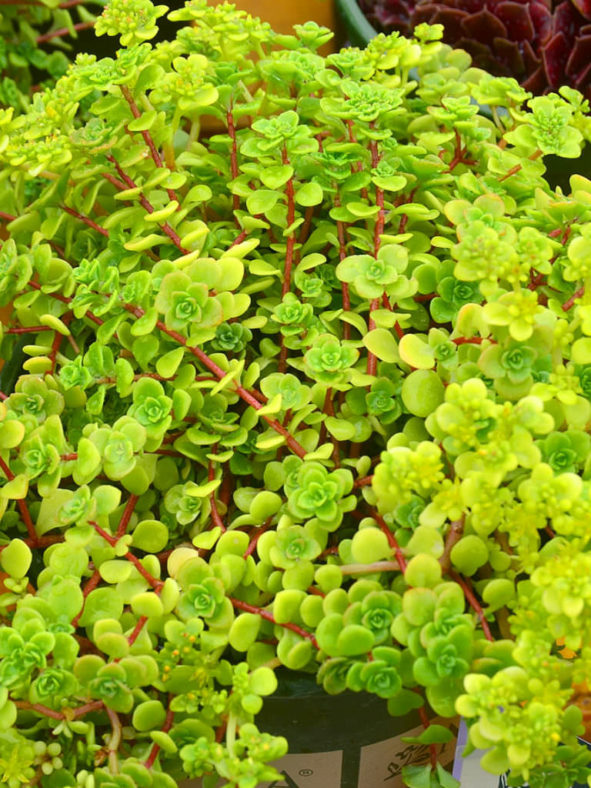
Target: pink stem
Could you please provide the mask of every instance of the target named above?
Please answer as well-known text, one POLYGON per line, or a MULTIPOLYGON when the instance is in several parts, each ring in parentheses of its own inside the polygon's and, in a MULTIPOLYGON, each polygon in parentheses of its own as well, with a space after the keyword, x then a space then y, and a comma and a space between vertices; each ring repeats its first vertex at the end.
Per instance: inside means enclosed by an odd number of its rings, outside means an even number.
MULTIPOLYGON (((152 159, 158 168, 163 168, 163 163, 152 136, 148 130, 143 130, 141 133, 150 151, 152 159)), ((132 114, 135 119, 140 117, 141 113, 128 87, 124 85, 120 85, 121 91, 130 108, 132 114)), ((174 189, 167 188, 166 190, 170 200, 176 200, 180 207, 180 202, 174 189)))
POLYGON ((290 630, 302 637, 310 641, 315 648, 319 649, 315 636, 311 633, 296 625, 288 622, 284 623, 280 623, 275 620, 271 612, 259 607, 255 606, 232 597, 228 597, 235 608, 248 612, 260 615, 264 619, 274 624, 290 630))
MULTIPOLYGON (((64 27, 44 34, 37 37, 36 42, 38 44, 43 43, 57 37, 65 36, 71 34, 71 29, 64 27)), ((74 24, 73 28, 76 32, 94 27, 94 21, 87 21, 74 24)))

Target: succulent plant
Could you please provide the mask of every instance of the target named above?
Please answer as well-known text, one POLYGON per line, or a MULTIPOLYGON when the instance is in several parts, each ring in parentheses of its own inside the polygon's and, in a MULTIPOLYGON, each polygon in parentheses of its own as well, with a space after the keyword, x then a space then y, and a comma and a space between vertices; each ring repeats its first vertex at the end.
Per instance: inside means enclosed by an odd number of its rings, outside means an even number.
POLYGON ((429 762, 405 764, 401 777, 407 788, 460 788, 437 759, 454 734, 432 716, 467 718, 470 745, 486 751, 481 763, 495 775, 510 771, 509 784, 561 788, 591 780, 588 751, 576 743, 583 731, 580 688, 591 680, 591 339, 591 180, 574 174, 566 191, 552 189, 544 175, 548 155, 578 160, 591 135, 589 103, 573 88, 534 98, 515 81, 472 68, 469 55, 440 42, 441 27, 417 26, 413 38, 377 36, 368 47, 321 56, 315 52, 332 34, 310 22, 283 36, 233 6, 190 0, 167 17, 182 24, 172 39, 154 44, 164 9, 145 0, 111 0, 95 31, 122 39, 116 58, 81 54, 55 86, 36 95, 24 113, 0 109, 0 305, 9 309, 0 333, 0 356, 19 368, 16 385, 0 382, 0 783, 10 788, 175 788, 188 777, 205 787, 252 788, 280 778, 273 765, 289 743, 258 728, 263 701, 279 687, 275 669, 314 676, 328 694, 363 691, 381 698, 392 716, 417 711, 423 730, 405 741, 423 746, 429 762), (204 116, 219 120, 223 133, 204 134, 204 116), (24 338, 23 363, 13 351, 24 338))
POLYGON ((359 4, 371 22, 381 29, 407 34, 420 23, 442 24, 444 28, 444 39, 447 43, 470 52, 476 65, 500 76, 507 76, 517 78, 526 89, 538 94, 566 83, 583 92, 588 99, 591 95, 591 1, 583 0, 415 0, 361 0, 359 4))
POLYGON ((54 80, 66 73, 69 61, 66 53, 72 50, 71 40, 75 40, 81 32, 93 27, 96 19, 94 12, 99 13, 105 0, 5 0, 1 3, 0 26, 0 107, 12 106, 18 112, 26 107, 32 93, 51 85, 54 80))
POLYGON ((392 31, 398 31, 406 35, 409 31, 411 15, 414 9, 415 4, 415 0, 359 0, 359 6, 365 14, 370 22, 378 29, 392 31))

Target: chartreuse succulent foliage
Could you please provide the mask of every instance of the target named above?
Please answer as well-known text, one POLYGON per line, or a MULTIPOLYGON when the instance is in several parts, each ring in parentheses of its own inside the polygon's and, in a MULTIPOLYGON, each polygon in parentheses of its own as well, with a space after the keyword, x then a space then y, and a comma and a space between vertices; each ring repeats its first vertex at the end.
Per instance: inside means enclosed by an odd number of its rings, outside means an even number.
POLYGON ((486 768, 532 788, 564 788, 589 776, 574 688, 591 678, 591 473, 588 430, 591 411, 591 180, 573 175, 569 194, 552 190, 544 178, 546 154, 577 158, 591 135, 588 103, 573 89, 534 99, 512 80, 492 77, 440 42, 441 29, 418 26, 413 39, 378 36, 365 51, 348 49, 324 59, 315 52, 331 33, 309 23, 284 36, 233 7, 192 0, 168 16, 183 23, 173 41, 151 44, 164 9, 145 0, 112 0, 96 30, 122 39, 115 59, 81 55, 52 89, 37 93, 25 114, 1 113, 0 194, 5 235, 0 253, 0 304, 12 306, 0 349, 7 360, 24 340, 22 375, 0 403, 0 561, 5 577, 0 602, 0 780, 11 788, 174 788, 182 777, 247 788, 277 777, 272 762, 284 754, 288 743, 256 727, 262 699, 276 691, 275 667, 315 674, 328 693, 365 690, 383 699, 394 716, 421 708, 433 763, 404 769, 409 788, 452 788, 457 782, 436 763, 437 749, 451 734, 428 717, 464 715, 486 768), (204 135, 213 117, 220 133, 204 135))
POLYGON ((0 20, 0 108, 12 107, 15 112, 22 111, 30 102, 32 93, 40 88, 53 85, 57 78, 65 74, 69 63, 67 55, 72 51, 72 43, 78 36, 80 31, 93 27, 96 20, 96 15, 104 4, 103 0, 4 0, 1 7, 0 20))

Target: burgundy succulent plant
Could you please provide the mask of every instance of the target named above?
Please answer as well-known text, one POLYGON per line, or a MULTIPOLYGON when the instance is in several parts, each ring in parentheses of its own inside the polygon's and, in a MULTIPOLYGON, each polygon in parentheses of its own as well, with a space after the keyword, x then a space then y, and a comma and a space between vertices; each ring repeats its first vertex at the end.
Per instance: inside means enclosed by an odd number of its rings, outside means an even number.
POLYGON ((387 31, 398 31, 406 35, 410 33, 411 27, 411 15, 414 9, 415 4, 415 0, 358 0, 358 4, 368 19, 376 29, 387 31))
POLYGON ((396 30, 406 33, 422 22, 445 25, 444 39, 447 43, 466 50, 473 56, 475 64, 498 75, 515 77, 529 90, 536 93, 557 89, 561 84, 570 84, 591 99, 591 0, 359 0, 360 5, 372 22, 385 30, 396 30))

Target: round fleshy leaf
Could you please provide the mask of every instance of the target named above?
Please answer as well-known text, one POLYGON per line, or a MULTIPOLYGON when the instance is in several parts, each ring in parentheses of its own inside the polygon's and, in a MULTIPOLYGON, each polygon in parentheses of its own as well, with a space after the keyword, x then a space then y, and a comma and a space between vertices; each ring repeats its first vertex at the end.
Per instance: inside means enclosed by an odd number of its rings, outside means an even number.
POLYGON ((439 562, 431 555, 420 554, 412 558, 408 563, 405 572, 405 581, 412 587, 431 588, 438 584, 441 580, 442 572, 439 562))
POLYGON ((414 334, 407 334, 401 338, 398 347, 400 356, 404 362, 416 369, 432 369, 435 365, 435 354, 433 348, 414 334))
POLYGON ((157 553, 164 550, 168 542, 168 528, 162 522, 155 520, 143 520, 137 526, 133 532, 132 537, 132 542, 133 546, 150 553, 157 553))
POLYGON ((392 332, 385 328, 377 328, 364 335, 362 342, 368 350, 379 359, 388 363, 396 363, 400 358, 399 350, 392 332))
POLYGON ((354 561, 365 564, 369 564, 389 557, 392 553, 392 549, 389 545, 387 537, 382 531, 377 528, 368 527, 360 530, 353 536, 351 547, 352 554, 354 561))
POLYGON ((234 619, 229 634, 229 642, 230 646, 238 651, 247 651, 256 640, 259 632, 262 619, 260 615, 249 613, 242 613, 234 619))
POLYGON ((139 704, 134 711, 132 719, 132 723, 135 729, 142 732, 161 728, 166 718, 166 711, 162 703, 157 700, 151 700, 139 704))
POLYGON ((251 690, 258 695, 265 696, 273 694, 276 690, 278 684, 276 676, 274 672, 271 668, 262 666, 258 668, 251 673, 249 682, 251 690))
POLYGON ((0 552, 0 563, 4 571, 12 577, 16 579, 24 578, 29 570, 32 559, 32 552, 25 542, 19 539, 14 539, 0 552))
POLYGON ((405 406, 411 414, 424 418, 433 412, 444 401, 444 387, 438 375, 433 370, 415 370, 409 374, 402 385, 401 394, 402 400, 405 406))
POLYGON ((468 535, 463 537, 453 547, 450 554, 451 561, 454 567, 467 576, 471 576, 482 566, 488 561, 489 553, 488 547, 482 539, 475 535, 468 535))

